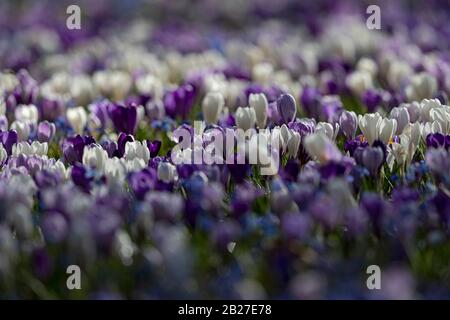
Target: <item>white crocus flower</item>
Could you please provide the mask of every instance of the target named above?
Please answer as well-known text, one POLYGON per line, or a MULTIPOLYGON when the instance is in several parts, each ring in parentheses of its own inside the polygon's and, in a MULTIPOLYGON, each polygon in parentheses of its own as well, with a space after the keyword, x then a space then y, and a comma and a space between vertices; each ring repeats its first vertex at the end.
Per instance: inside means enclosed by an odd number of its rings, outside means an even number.
POLYGON ((334 141, 336 139, 337 135, 339 132, 339 124, 336 123, 334 127, 333 126, 333 125, 327 122, 318 122, 315 128, 315 132, 321 132, 326 135, 329 139, 334 141))
POLYGON ((28 156, 32 155, 45 156, 47 155, 48 149, 48 145, 45 141, 45 143, 41 143, 37 141, 33 141, 30 145, 28 142, 24 141, 23 142, 19 142, 12 146, 12 155, 14 156, 18 156, 21 154, 28 156))
POLYGON ((379 125, 379 128, 378 137, 384 144, 388 144, 392 138, 396 131, 397 127, 397 121, 394 119, 389 119, 385 118, 383 119, 382 119, 379 125))
POLYGON ((136 158, 141 159, 147 164, 150 158, 150 152, 145 142, 135 141, 132 142, 127 142, 125 146, 125 150, 124 157, 127 160, 132 160, 136 158))
POLYGON ((287 147, 287 144, 289 140, 291 135, 291 130, 285 125, 287 124, 283 124, 280 128, 280 132, 281 140, 281 144, 283 151, 285 151, 287 147))
POLYGON ((209 92, 204 98, 202 102, 202 110, 204 119, 207 123, 211 124, 215 124, 219 118, 225 103, 224 98, 221 93, 217 92, 209 92))
POLYGON ((30 124, 35 124, 38 122, 38 118, 39 116, 37 107, 35 105, 29 104, 31 105, 20 105, 16 108, 14 113, 15 115, 15 120, 30 124))
POLYGON ((363 116, 359 115, 359 126, 364 136, 370 145, 371 144, 378 138, 379 126, 382 120, 382 116, 377 112, 378 113, 372 113, 366 114, 363 116))
POLYGON ((0 97, 0 115, 4 115, 6 111, 6 104, 3 98, 4 97, 0 97))
POLYGON ((152 74, 147 74, 145 75, 140 77, 136 80, 135 85, 138 92, 138 93, 143 94, 147 94, 151 95, 154 99, 162 99, 164 94, 164 86, 161 80, 156 76, 152 74))
POLYGON ((18 139, 21 141, 27 140, 29 138, 30 132, 30 126, 28 123, 21 121, 14 121, 9 128, 16 131, 18 135, 18 139))
POLYGON ((235 117, 237 127, 245 131, 254 127, 256 120, 256 116, 255 111, 253 108, 245 107, 239 107, 236 112, 235 117))
POLYGON ((160 162, 158 165, 157 171, 157 175, 158 179, 166 183, 170 183, 175 181, 178 179, 178 175, 176 167, 172 164, 168 162, 160 162))
POLYGON ((84 108, 80 106, 79 107, 73 108, 68 109, 66 113, 66 117, 70 125, 77 134, 82 134, 87 123, 87 114, 84 108))
POLYGON ((256 122, 259 128, 265 128, 267 119, 268 106, 268 102, 266 96, 262 93, 259 93, 255 94, 250 94, 249 97, 249 106, 255 110, 256 120, 256 122))
POLYGON ((97 169, 100 172, 104 172, 105 165, 108 158, 108 155, 106 151, 100 145, 96 144, 92 144, 92 145, 84 147, 83 157, 82 158, 82 162, 85 166, 97 169))

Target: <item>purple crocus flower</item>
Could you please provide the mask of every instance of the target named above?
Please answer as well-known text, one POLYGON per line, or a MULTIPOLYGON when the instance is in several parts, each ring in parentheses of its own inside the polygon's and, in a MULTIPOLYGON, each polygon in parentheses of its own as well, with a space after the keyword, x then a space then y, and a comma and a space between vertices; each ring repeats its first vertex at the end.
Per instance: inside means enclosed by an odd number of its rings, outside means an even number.
POLYGON ((341 162, 335 161, 330 161, 320 167, 320 173, 322 178, 324 179, 328 179, 332 177, 340 176, 344 175, 347 171, 347 169, 345 165, 341 162))
POLYGON ((278 98, 277 102, 277 106, 278 112, 281 117, 283 121, 283 122, 287 124, 292 122, 295 118, 297 112, 295 98, 290 94, 283 94, 278 98))
POLYGON ((118 132, 122 132, 128 134, 134 134, 136 129, 137 119, 137 110, 134 105, 126 106, 118 104, 110 104, 108 108, 109 115, 113 123, 115 128, 118 132))
POLYGON ((62 149, 64 158, 69 164, 73 164, 77 162, 81 163, 85 146, 87 146, 96 142, 92 137, 88 136, 84 136, 76 135, 78 136, 66 138, 62 145, 62 149))
POLYGON ((150 157, 152 158, 156 157, 161 147, 162 143, 160 140, 155 140, 153 141, 147 140, 147 146, 150 152, 150 157))
POLYGON ((343 109, 343 105, 339 97, 340 96, 323 96, 320 101, 321 109, 320 108, 320 113, 318 117, 320 120, 329 122, 330 123, 336 123, 339 119, 340 113, 341 113, 343 109))
POLYGON ((55 135, 56 127, 54 123, 46 121, 42 121, 38 126, 37 131, 37 135, 38 141, 43 142, 50 142, 54 136, 55 135))
POLYGON ((448 140, 447 137, 440 133, 430 133, 426 138, 426 144, 428 148, 433 148, 446 147, 446 140, 448 140))
POLYGON ((27 70, 21 69, 17 74, 17 78, 19 82, 17 86, 11 92, 6 95, 5 100, 7 104, 8 109, 14 108, 16 105, 23 104, 27 105, 35 103, 38 93, 39 89, 37 82, 30 75, 27 70))
POLYGON ((363 164, 369 171, 373 176, 376 176, 382 165, 384 161, 384 155, 383 150, 381 147, 377 146, 373 147, 369 146, 363 150, 362 157, 362 162, 363 164))
POLYGON ((12 150, 12 146, 18 142, 18 135, 16 131, 14 130, 11 130, 7 131, 1 131, 0 134, 0 141, 3 145, 9 156, 11 154, 12 150))

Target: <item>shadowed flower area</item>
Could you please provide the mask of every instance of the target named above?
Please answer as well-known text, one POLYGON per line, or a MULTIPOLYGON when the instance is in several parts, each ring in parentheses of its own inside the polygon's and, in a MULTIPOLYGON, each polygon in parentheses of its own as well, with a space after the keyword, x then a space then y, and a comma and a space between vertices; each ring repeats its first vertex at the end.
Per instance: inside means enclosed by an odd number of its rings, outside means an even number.
POLYGON ((178 0, 78 1, 80 29, 67 27, 69 1, 0 1, 0 299, 449 299, 450 290, 450 10, 445 1, 354 1, 178 0), (79 291, 66 288, 67 266, 78 265, 82 273, 79 291), (380 289, 369 290, 367 267, 376 265, 381 269, 380 289), (368 28, 366 8, 376 4, 380 10, 380 28, 368 28))

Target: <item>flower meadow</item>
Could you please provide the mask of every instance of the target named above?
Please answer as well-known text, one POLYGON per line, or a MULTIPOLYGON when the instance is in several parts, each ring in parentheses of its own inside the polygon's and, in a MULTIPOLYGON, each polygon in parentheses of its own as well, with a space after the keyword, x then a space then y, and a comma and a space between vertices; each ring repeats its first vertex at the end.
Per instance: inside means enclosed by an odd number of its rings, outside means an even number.
POLYGON ((0 299, 450 299, 450 10, 445 1, 379 1, 382 28, 371 30, 366 25, 368 3, 361 1, 214 1, 204 0, 191 3, 184 1, 80 1, 81 29, 69 30, 66 26, 66 5, 64 1, 0 2, 0 299), (233 161, 225 161, 225 150, 215 149, 211 163, 191 161, 196 154, 210 154, 211 133, 236 132, 240 129, 246 132, 241 144, 226 151, 233 161), (272 134, 271 150, 262 154, 278 163, 273 174, 264 174, 262 162, 249 162, 249 157, 267 149, 253 138, 266 129, 272 134), (66 268, 72 264, 81 268, 81 289, 68 290, 66 268), (381 269, 381 289, 369 290, 367 267, 374 265, 381 269), (180 140, 173 132, 183 128, 190 136, 180 140), (176 148, 180 142, 191 142, 185 149, 176 148), (239 145, 247 149, 239 154, 239 145))

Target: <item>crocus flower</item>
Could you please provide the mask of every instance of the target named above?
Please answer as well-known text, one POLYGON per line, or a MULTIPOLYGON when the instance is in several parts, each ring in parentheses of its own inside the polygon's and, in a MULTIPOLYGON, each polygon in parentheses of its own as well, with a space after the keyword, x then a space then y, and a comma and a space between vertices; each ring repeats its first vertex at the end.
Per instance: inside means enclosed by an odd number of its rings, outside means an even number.
POLYGON ((359 126, 364 136, 367 140, 369 144, 372 144, 378 137, 379 131, 379 127, 382 120, 382 116, 378 113, 373 113, 371 114, 366 114, 363 116, 359 115, 359 126))
POLYGON ((391 140, 395 133, 397 128, 397 121, 394 119, 389 119, 383 118, 379 124, 378 139, 382 141, 384 144, 388 144, 391 140))
POLYGON ((292 95, 288 94, 283 94, 278 98, 277 103, 278 112, 280 115, 284 123, 288 124, 294 120, 297 112, 295 99, 292 95))
POLYGON ((11 130, 9 131, 1 131, 0 134, 0 140, 1 142, 8 154, 11 154, 13 145, 17 143, 18 141, 18 135, 16 131, 15 130, 11 130))
POLYGON ((354 138, 358 124, 358 118, 355 112, 351 111, 346 111, 346 110, 341 113, 341 114, 339 118, 339 125, 341 130, 347 138, 348 139, 354 138))
POLYGON ((253 94, 249 94, 249 106, 255 110, 256 120, 256 122, 259 128, 265 128, 267 119, 268 109, 268 102, 266 96, 262 93, 257 93, 253 94))
POLYGON ((202 104, 202 110, 204 119, 207 123, 211 124, 215 124, 219 118, 225 103, 224 99, 221 93, 217 92, 209 92, 204 98, 202 104))
POLYGON ((378 146, 373 147, 367 146, 363 151, 362 157, 362 161, 363 165, 367 168, 372 175, 376 176, 384 160, 384 156, 382 148, 378 146))
POLYGON ((55 134, 56 130, 56 127, 54 123, 50 122, 49 122, 45 120, 38 125, 37 132, 37 136, 39 141, 42 142, 50 142, 53 138, 55 134))
POLYGON ((78 134, 82 134, 87 123, 87 114, 84 108, 82 107, 78 107, 74 108, 71 108, 67 110, 66 115, 67 120, 77 135, 78 134))
POLYGON ((334 160, 339 161, 342 156, 340 152, 335 145, 328 137, 321 133, 315 133, 305 137, 303 140, 303 144, 306 150, 310 156, 316 159, 321 163, 326 163, 327 161, 334 160))
POLYGON ((236 112, 235 117, 235 119, 237 127, 245 131, 249 129, 253 128, 256 121, 256 117, 255 110, 252 108, 247 107, 243 108, 244 107, 239 107, 236 112))
POLYGON ((110 104, 108 109, 109 115, 114 125, 116 130, 120 133, 130 134, 134 134, 136 128, 137 120, 137 110, 135 106, 129 106, 129 107, 117 104, 110 104))

